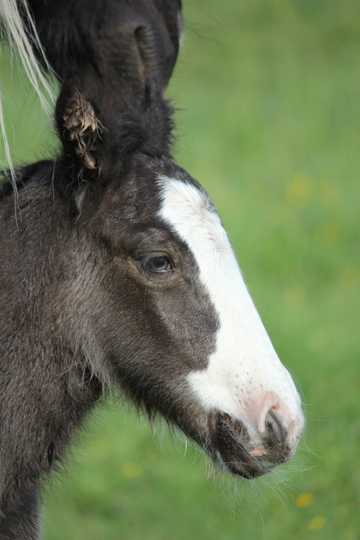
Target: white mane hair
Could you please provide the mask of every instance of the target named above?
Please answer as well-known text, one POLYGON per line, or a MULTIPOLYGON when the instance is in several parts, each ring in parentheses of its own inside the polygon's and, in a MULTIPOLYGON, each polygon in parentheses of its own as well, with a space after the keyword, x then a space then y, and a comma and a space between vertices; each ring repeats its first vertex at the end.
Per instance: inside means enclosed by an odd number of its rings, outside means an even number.
MULTIPOLYGON (((12 58, 17 57, 22 65, 26 74, 40 101, 42 108, 49 117, 51 116, 51 107, 54 103, 54 95, 52 90, 40 64, 34 53, 34 45, 41 52, 46 69, 51 73, 51 69, 47 61, 42 47, 26 0, 0 0, 0 53, 4 43, 8 44, 10 48, 12 58), (20 13, 24 14, 29 25, 28 30, 24 25, 23 19, 20 13)), ((4 142, 5 158, 10 174, 11 179, 15 184, 14 171, 12 163, 8 141, 6 135, 5 123, 2 104, 3 93, 0 84, 0 132, 4 142)), ((0 154, 0 169, 3 168, 4 160, 0 154)))

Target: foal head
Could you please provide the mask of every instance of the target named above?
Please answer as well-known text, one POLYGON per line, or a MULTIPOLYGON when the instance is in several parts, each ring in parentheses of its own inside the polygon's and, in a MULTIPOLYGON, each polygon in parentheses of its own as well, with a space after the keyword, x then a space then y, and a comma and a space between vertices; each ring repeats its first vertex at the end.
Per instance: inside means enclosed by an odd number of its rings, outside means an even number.
POLYGON ((77 245, 76 256, 81 258, 78 272, 67 286, 63 306, 73 321, 70 333, 88 360, 95 375, 101 380, 116 381, 133 402, 152 414, 159 413, 169 422, 175 424, 207 451, 215 461, 222 463, 232 472, 250 478, 264 474, 293 455, 302 432, 304 423, 300 399, 290 375, 278 358, 249 295, 229 240, 214 206, 201 185, 172 161, 168 151, 172 125, 169 106, 150 85, 139 111, 125 113, 114 119, 99 116, 95 107, 71 84, 64 88, 57 105, 57 120, 64 151, 57 165, 63 176, 57 180, 72 215, 77 245))

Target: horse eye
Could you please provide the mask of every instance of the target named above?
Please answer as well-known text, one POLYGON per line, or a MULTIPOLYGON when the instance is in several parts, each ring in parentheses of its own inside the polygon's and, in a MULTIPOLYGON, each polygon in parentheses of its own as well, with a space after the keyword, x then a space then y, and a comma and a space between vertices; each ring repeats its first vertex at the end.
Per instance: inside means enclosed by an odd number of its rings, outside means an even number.
POLYGON ((152 272, 159 273, 164 273, 169 271, 172 269, 172 265, 170 261, 167 257, 163 256, 161 257, 154 257, 146 260, 143 264, 146 269, 152 272))

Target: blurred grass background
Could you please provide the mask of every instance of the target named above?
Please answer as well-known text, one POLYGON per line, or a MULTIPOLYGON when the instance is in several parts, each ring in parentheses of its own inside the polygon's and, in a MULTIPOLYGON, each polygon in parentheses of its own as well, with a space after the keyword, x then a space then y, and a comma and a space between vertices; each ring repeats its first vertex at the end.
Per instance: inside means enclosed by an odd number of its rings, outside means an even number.
MULTIPOLYGON (((290 539, 360 540, 360 412, 359 329, 360 271, 359 226, 360 116, 360 3, 353 0, 184 0, 185 40, 168 92, 181 110, 177 113, 179 140, 176 154, 178 163, 201 182, 209 192, 228 231, 254 299, 276 349, 284 364, 293 372, 305 401, 307 430, 296 459, 271 477, 251 483, 208 479, 202 456, 188 448, 185 456, 165 435, 163 451, 155 445, 149 427, 129 416, 117 402, 97 410, 64 472, 54 480, 45 493, 44 529, 47 540, 126 540, 218 540, 286 540, 290 539)), ((5 112, 13 158, 25 162, 51 155, 57 144, 47 123, 39 116, 36 99, 23 85, 15 68, 11 76, 7 54, 0 58, 1 88, 8 102, 5 112)))

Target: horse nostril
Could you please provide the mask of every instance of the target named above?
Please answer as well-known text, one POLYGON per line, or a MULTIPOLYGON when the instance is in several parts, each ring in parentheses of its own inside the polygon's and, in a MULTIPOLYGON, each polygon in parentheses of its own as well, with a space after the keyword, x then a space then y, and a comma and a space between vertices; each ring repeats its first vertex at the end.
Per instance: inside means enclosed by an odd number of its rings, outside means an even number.
POLYGON ((282 446, 285 442, 287 435, 287 430, 281 421, 280 417, 276 413, 273 409, 271 409, 267 414, 265 421, 265 431, 268 438, 272 441, 275 446, 282 446))
POLYGON ((139 53, 144 76, 144 77, 155 76, 159 76, 161 67, 159 58, 160 54, 158 48, 158 41, 151 28, 146 25, 139 25, 134 32, 135 41, 138 48, 139 53))

